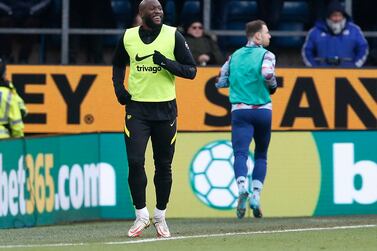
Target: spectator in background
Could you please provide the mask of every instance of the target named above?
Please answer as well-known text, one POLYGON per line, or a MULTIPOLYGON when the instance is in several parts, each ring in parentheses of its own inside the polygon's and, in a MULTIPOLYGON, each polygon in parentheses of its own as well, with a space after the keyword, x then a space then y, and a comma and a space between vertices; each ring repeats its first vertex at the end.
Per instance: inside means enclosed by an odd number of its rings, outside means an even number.
MULTIPOLYGON (((96 1, 88 0, 70 0, 70 28, 93 28, 102 29, 115 27, 115 22, 113 15, 111 4, 111 0, 94 0, 96 1)), ((79 48, 85 48, 87 62, 91 63, 100 64, 104 64, 103 53, 103 35, 92 35, 86 36, 80 35, 82 36, 72 36, 69 59, 70 63, 76 63, 78 54, 82 50, 79 48)))
POLYGON ((6 72, 6 64, 4 59, 0 58, 0 119, 0 135, 0 139, 12 137, 23 137, 24 135, 23 128, 24 130, 23 118, 27 113, 26 108, 22 99, 18 94, 12 83, 5 78, 6 72))
MULTIPOLYGON (((0 27, 5 28, 37 28, 41 27, 43 23, 43 19, 47 12, 48 8, 51 4, 51 0, 0 0, 0 27)), ((20 63, 27 63, 33 47, 38 35, 26 35, 28 39, 23 39, 21 40, 19 34, 17 36, 6 34, 1 36, 0 41, 0 56, 13 63, 15 60, 12 56, 12 45, 14 45, 14 38, 21 41, 21 45, 17 62, 20 63)))
POLYGON ((194 58, 197 64, 202 66, 211 65, 219 65, 224 63, 224 57, 217 44, 215 40, 212 39, 209 35, 204 32, 204 28, 202 22, 198 20, 192 20, 185 25, 185 38, 191 51, 194 58))
POLYGON ((317 21, 314 28, 311 29, 308 34, 304 45, 302 49, 302 55, 305 65, 311 67, 321 66, 344 67, 362 67, 366 60, 368 55, 368 44, 359 27, 351 21, 351 19, 342 6, 338 1, 331 1, 327 9, 326 19, 317 21))
POLYGON ((134 19, 132 24, 132 28, 133 27, 141 26, 142 24, 142 19, 140 15, 138 14, 137 14, 134 19))

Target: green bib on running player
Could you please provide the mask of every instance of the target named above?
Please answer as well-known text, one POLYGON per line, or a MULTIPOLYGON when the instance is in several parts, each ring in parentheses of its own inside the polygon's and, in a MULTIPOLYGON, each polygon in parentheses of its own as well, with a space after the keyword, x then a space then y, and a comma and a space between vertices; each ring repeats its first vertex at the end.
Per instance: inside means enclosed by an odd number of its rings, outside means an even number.
POLYGON ((270 95, 264 79, 261 73, 263 58, 267 50, 261 47, 243 47, 234 52, 232 56, 231 56, 229 73, 230 91, 229 97, 232 104, 241 103, 252 105, 262 105, 271 102, 270 95))
POLYGON ((123 38, 124 46, 130 58, 130 69, 128 83, 128 90, 132 96, 132 100, 146 102, 160 102, 172 100, 176 98, 175 85, 175 76, 160 66, 153 63, 153 58, 154 50, 158 51, 167 58, 171 60, 175 60, 174 53, 176 28, 166 25, 162 25, 160 33, 152 43, 146 44, 140 39, 139 32, 139 27, 127 29, 123 38))

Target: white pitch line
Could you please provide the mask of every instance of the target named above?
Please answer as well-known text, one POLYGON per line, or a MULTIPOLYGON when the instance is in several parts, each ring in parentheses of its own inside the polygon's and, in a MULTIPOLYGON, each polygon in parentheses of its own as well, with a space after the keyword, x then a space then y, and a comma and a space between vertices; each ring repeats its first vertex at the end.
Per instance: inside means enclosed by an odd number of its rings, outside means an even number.
POLYGON ((292 229, 263 231, 243 232, 224 233, 218 234, 197 235, 187 236, 181 236, 166 238, 152 238, 139 240, 135 240, 116 242, 106 242, 105 245, 113 245, 130 244, 145 243, 149 242, 166 241, 176 240, 189 239, 201 238, 216 237, 222 237, 231 236, 246 235, 269 234, 283 233, 296 232, 318 231, 325 230, 331 230, 348 229, 367 228, 376 227, 377 225, 356 225, 352 226, 340 226, 330 227, 310 228, 306 228, 292 229))
POLYGON ((31 244, 5 245, 0 245, 0 249, 24 248, 47 247, 54 247, 75 246, 98 245, 114 245, 133 244, 154 242, 161 241, 167 241, 189 239, 216 237, 236 236, 245 235, 271 234, 281 233, 298 232, 329 230, 351 229, 368 228, 377 227, 375 224, 371 225, 356 225, 328 227, 308 228, 303 228, 293 229, 261 231, 239 232, 235 232, 215 234, 200 235, 182 236, 173 237, 167 238, 153 238, 137 240, 123 241, 116 242, 94 243, 66 243, 44 244, 31 244))
POLYGON ((26 244, 8 245, 0 245, 0 249, 5 249, 22 248, 29 248, 46 247, 57 247, 74 246, 81 246, 88 245, 85 243, 54 243, 50 244, 26 244))

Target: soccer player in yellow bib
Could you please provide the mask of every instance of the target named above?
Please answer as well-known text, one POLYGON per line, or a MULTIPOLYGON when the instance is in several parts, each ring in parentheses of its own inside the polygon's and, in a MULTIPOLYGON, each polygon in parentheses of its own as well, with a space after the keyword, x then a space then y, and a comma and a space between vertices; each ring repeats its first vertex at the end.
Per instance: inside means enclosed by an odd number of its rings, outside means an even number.
POLYGON ((174 153, 177 127, 176 119, 177 115, 177 110, 175 86, 175 76, 192 79, 196 76, 196 69, 195 62, 184 38, 175 28, 163 24, 163 10, 158 0, 143 0, 139 6, 139 14, 142 19, 142 25, 126 30, 114 53, 113 62, 113 82, 115 93, 119 103, 126 106, 125 131, 125 138, 129 169, 128 180, 136 215, 136 220, 127 233, 129 237, 135 237, 140 235, 144 229, 150 225, 149 214, 146 205, 146 191, 147 179, 144 167, 146 146, 151 137, 155 168, 154 182, 157 202, 153 217, 153 223, 159 237, 171 237, 165 218, 166 209, 170 194, 172 182, 171 165, 174 153), (130 70, 128 81, 128 91, 124 88, 125 68, 129 62, 130 70))

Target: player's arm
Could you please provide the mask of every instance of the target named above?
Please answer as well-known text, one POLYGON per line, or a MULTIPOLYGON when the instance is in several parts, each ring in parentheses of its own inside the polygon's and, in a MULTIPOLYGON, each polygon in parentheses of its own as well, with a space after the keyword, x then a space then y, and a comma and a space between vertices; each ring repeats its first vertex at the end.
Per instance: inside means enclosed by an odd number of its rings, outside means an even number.
POLYGON ((174 54, 176 61, 168 59, 158 51, 155 51, 153 58, 154 63, 159 65, 174 75, 184 78, 190 79, 194 79, 197 71, 195 62, 187 44, 184 38, 180 32, 176 31, 175 38, 175 43, 174 54))
POLYGON ((28 112, 28 110, 26 106, 24 101, 18 93, 12 82, 10 82, 8 83, 12 93, 17 101, 19 106, 22 118, 23 119, 27 116, 28 112))
POLYGON ((124 47, 123 40, 123 36, 119 41, 116 48, 113 56, 112 65, 113 66, 112 77, 114 89, 117 99, 120 104, 125 105, 129 103, 131 99, 131 96, 127 91, 124 86, 124 82, 126 70, 126 66, 129 62, 129 56, 127 52, 124 47))
POLYGON ((13 93, 9 93, 9 95, 11 95, 10 103, 9 104, 9 108, 8 121, 12 137, 23 137, 24 135, 24 131, 23 133, 24 126, 20 109, 18 101, 16 97, 13 93))
POLYGON ((225 88, 229 87, 229 64, 231 56, 229 59, 225 62, 221 68, 219 76, 215 85, 218 88, 225 88))
POLYGON ((368 43, 359 27, 357 25, 357 32, 355 38, 356 42, 356 46, 355 51, 356 55, 354 61, 355 66, 360 68, 361 67, 362 67, 367 59, 369 52, 368 43))
POLYGON ((275 56, 272 52, 267 51, 264 56, 262 64, 262 68, 261 72, 264 79, 269 89, 270 93, 270 94, 274 94, 277 88, 277 84, 275 74, 275 65, 276 61, 275 56))
POLYGON ((309 67, 315 67, 319 66, 318 62, 315 59, 317 53, 316 52, 315 40, 317 36, 317 32, 315 28, 313 28, 309 31, 304 44, 302 48, 302 54, 303 60, 306 66, 309 67))

